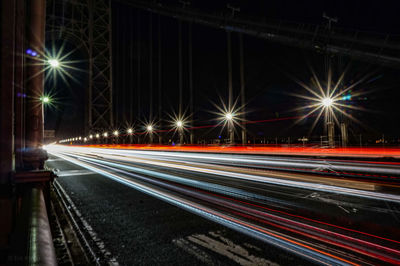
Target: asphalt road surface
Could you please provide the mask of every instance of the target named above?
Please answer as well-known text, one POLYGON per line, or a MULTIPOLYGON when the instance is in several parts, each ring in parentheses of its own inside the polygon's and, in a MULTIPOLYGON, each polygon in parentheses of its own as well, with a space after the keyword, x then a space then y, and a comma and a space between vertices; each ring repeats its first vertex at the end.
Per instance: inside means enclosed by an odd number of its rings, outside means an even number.
POLYGON ((328 264, 360 264, 400 263, 400 239, 399 226, 400 198, 397 182, 400 166, 395 163, 376 163, 372 161, 330 160, 225 154, 205 154, 177 152, 142 151, 60 146, 47 147, 53 157, 47 162, 48 167, 59 170, 59 182, 88 222, 120 264, 231 264, 266 265, 276 263, 286 265, 315 263, 328 264))

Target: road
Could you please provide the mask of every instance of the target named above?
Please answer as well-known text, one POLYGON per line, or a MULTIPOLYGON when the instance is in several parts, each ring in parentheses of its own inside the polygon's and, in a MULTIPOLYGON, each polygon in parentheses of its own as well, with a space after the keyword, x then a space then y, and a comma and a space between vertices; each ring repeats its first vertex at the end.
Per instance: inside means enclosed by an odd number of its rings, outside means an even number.
MULTIPOLYGON (((124 186, 146 194, 213 222, 257 240, 257 248, 264 247, 263 243, 279 248, 280 252, 294 254, 313 262, 323 264, 359 264, 400 263, 400 234, 397 229, 399 224, 400 198, 397 181, 400 171, 400 165, 394 162, 382 162, 351 160, 324 160, 300 157, 282 157, 259 155, 174 152, 118 149, 110 149, 54 145, 46 148, 50 154, 77 166, 99 174, 124 186)), ((204 241, 203 235, 190 238, 200 246, 208 245, 214 240, 204 241)), ((188 238, 176 238, 174 243, 186 243, 188 238)), ((91 193, 90 188, 81 195, 73 195, 77 199, 91 193)), ((243 261, 236 261, 239 265, 252 260, 247 258, 243 261)), ((290 264, 289 258, 278 263, 290 264)), ((63 181, 63 187, 72 186, 63 181)), ((49 165, 57 168, 56 161, 49 165)), ((83 175, 75 181, 82 182, 83 175)), ((121 206, 122 211, 130 211, 121 206)))

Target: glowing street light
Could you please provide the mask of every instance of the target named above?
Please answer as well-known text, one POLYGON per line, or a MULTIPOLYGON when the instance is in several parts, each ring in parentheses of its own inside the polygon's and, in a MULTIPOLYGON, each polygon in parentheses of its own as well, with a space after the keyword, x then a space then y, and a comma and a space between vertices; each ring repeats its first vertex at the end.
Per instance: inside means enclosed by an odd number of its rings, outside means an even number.
POLYGON ((180 129, 184 128, 183 127, 183 122, 180 120, 179 119, 176 123, 176 127, 180 129))
POLYGON ((89 135, 89 139, 93 139, 93 135, 89 135))
POLYGON ((83 141, 84 140, 85 143, 87 141, 87 137, 84 137, 83 141))
POLYGON ((119 133, 116 129, 113 133, 114 136, 118 136, 119 134, 119 133))
POLYGON ((327 108, 332 106, 334 102, 334 100, 333 99, 329 97, 324 97, 326 98, 323 98, 321 102, 324 107, 328 107, 327 108))
POLYGON ((226 112, 224 115, 225 122, 227 123, 227 127, 230 141, 230 144, 233 144, 234 142, 234 114, 231 112, 226 112))
POLYGON ((104 132, 103 135, 104 137, 108 137, 108 133, 106 132, 104 132))
POLYGON ((50 97, 46 96, 42 96, 40 99, 42 103, 46 104, 50 103, 51 99, 50 101, 50 97))
POLYGON ((233 114, 229 112, 225 114, 225 119, 229 121, 232 121, 233 119, 233 114))
POLYGON ((96 134, 96 138, 99 138, 100 136, 100 134, 96 134))
POLYGON ((150 124, 146 126, 146 130, 149 135, 149 141, 151 145, 153 141, 153 131, 154 129, 152 125, 150 124))
POLYGON ((175 122, 175 126, 179 133, 179 143, 182 144, 183 144, 184 140, 184 133, 183 135, 184 127, 184 122, 182 120, 178 120, 175 122))
POLYGON ((127 131, 128 134, 132 134, 133 133, 133 129, 132 128, 128 128, 127 131))
POLYGON ((83 138, 79 137, 78 136, 78 140, 81 140, 83 138))
POLYGON ((48 63, 52 68, 56 68, 60 67, 60 62, 56 59, 50 59, 49 58, 48 63))

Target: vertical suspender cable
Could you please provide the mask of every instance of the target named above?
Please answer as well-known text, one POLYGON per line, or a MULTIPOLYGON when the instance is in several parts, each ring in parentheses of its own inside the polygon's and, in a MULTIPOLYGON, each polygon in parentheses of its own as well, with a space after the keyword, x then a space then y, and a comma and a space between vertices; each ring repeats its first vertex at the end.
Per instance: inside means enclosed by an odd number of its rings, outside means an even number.
POLYGON ((182 67, 182 23, 180 19, 178 22, 178 59, 179 77, 178 75, 179 83, 179 108, 178 115, 180 119, 182 115, 182 111, 183 91, 183 86, 182 67))
POLYGON ((134 73, 133 74, 134 66, 134 48, 133 50, 134 44, 134 33, 133 29, 134 25, 134 16, 131 16, 130 27, 130 51, 128 59, 129 57, 130 62, 129 67, 130 65, 129 72, 130 70, 129 76, 130 74, 129 91, 129 126, 131 126, 133 122, 134 119, 133 115, 134 97, 133 93, 134 73))
POLYGON ((227 46, 228 72, 228 105, 229 111, 231 111, 233 99, 232 100, 233 96, 232 79, 232 67, 231 48, 231 32, 229 31, 227 31, 227 46))
MULTIPOLYGON (((232 77, 232 67, 231 46, 231 32, 227 30, 227 43, 228 73, 228 111, 231 112, 233 107, 233 98, 232 77)), ((233 144, 234 140, 233 122, 232 121, 228 121, 228 132, 230 143, 231 144, 233 144)))
MULTIPOLYGON (((119 106, 119 97, 118 97, 121 83, 120 72, 121 68, 119 63, 116 63, 115 66, 115 73, 114 71, 115 77, 115 91, 114 89, 115 105, 114 109, 115 111, 115 125, 119 125, 119 114, 118 110, 119 106)), ((121 42, 117 42, 117 48, 115 51, 115 62, 120 62, 120 50, 121 42)), ((121 15, 119 8, 117 12, 116 21, 117 27, 119 27, 119 19, 121 15)), ((119 31, 116 31, 116 34, 119 34, 119 31)))
POLYGON ((137 28, 136 30, 137 36, 136 40, 137 44, 136 50, 137 48, 137 86, 136 90, 137 96, 137 118, 140 119, 141 117, 141 41, 140 22, 140 10, 137 10, 137 28))
MULTIPOLYGON (((242 33, 239 33, 239 37, 240 63, 240 83, 241 103, 241 107, 242 117, 241 118, 243 122, 245 121, 246 117, 246 112, 245 105, 246 107, 245 96, 245 84, 244 69, 244 65, 243 44, 243 37, 242 33)), ((247 141, 246 130, 246 125, 244 122, 242 125, 242 144, 245 145, 247 141)))
MULTIPOLYGON (((121 35, 122 42, 120 42, 121 44, 121 60, 119 61, 122 65, 121 78, 121 88, 120 86, 121 100, 120 107, 119 109, 121 113, 121 117, 122 123, 126 122, 126 82, 127 74, 126 76, 127 66, 127 61, 126 57, 127 53, 126 54, 127 34, 126 35, 127 30, 126 23, 122 23, 121 27, 122 37, 121 35)), ((122 13, 121 18, 125 16, 125 10, 122 10, 122 13)), ((116 126, 119 127, 118 123, 116 126)))
MULTIPOLYGON (((161 46, 161 15, 158 15, 158 117, 160 125, 159 125, 161 129, 162 127, 162 79, 162 72, 161 74, 162 69, 161 46)), ((163 135, 159 134, 159 144, 162 144, 162 136, 163 135)))
MULTIPOLYGON (((189 81, 190 101, 190 127, 193 128, 194 112, 194 98, 193 83, 193 79, 192 52, 192 22, 189 23, 188 42, 189 42, 188 49, 188 57, 189 63, 188 61, 189 67, 189 81)), ((193 144, 194 142, 194 136, 193 129, 191 129, 190 132, 190 143, 193 144)))
POLYGON ((150 110, 149 114, 150 120, 151 122, 153 119, 153 34, 152 29, 153 31, 152 18, 152 14, 150 11, 149 16, 149 100, 150 110))

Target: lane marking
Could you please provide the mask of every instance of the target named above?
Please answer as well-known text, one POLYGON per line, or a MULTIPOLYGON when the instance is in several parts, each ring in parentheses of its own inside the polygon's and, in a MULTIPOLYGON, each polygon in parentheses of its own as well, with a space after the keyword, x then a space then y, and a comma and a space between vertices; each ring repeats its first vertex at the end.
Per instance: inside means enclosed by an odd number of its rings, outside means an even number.
POLYGON ((58 171, 57 174, 59 177, 68 176, 74 176, 87 175, 91 175, 96 174, 95 172, 88 170, 85 169, 81 170, 66 170, 58 171))

